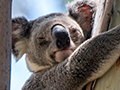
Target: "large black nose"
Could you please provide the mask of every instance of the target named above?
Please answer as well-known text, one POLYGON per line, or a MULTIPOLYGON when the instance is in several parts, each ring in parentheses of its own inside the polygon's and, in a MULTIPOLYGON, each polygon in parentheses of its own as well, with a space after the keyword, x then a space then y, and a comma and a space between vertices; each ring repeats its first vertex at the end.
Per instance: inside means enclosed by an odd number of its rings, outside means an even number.
POLYGON ((56 44, 59 49, 65 49, 69 47, 70 45, 70 39, 68 31, 62 26, 61 25, 57 25, 53 27, 52 30, 52 34, 55 39, 56 44))

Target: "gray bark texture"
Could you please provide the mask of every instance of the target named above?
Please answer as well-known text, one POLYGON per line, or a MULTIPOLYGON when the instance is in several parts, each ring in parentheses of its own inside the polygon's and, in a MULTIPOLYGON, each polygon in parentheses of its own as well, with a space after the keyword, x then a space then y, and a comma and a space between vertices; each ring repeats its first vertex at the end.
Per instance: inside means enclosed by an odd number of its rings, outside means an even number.
POLYGON ((11 62, 10 64, 11 60, 10 62, 11 56, 11 0, 0 0, 0 90, 9 90, 10 88, 10 66, 11 62))

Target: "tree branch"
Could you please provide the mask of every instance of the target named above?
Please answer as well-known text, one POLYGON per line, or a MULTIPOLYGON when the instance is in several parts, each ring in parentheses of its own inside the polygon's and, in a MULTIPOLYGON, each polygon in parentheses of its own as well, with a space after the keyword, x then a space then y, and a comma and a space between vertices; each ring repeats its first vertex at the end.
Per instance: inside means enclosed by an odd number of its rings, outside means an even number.
POLYGON ((101 33, 107 30, 108 28, 109 23, 111 15, 111 11, 113 6, 114 0, 99 0, 96 14, 95 18, 94 25, 92 32, 92 37, 93 37, 99 34, 100 33, 101 33))

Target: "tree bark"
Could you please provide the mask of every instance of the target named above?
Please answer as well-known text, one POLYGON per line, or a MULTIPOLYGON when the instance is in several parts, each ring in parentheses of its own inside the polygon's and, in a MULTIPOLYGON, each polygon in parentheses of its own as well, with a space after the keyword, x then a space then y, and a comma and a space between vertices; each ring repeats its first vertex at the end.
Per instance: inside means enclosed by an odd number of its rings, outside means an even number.
POLYGON ((114 0, 99 0, 97 7, 97 10, 94 22, 94 26, 92 32, 92 37, 93 37, 99 34, 108 30, 108 26, 110 22, 111 14, 111 13, 113 6, 114 0))
MULTIPOLYGON (((97 82, 94 90, 120 90, 120 84, 119 86, 120 82, 120 77, 119 79, 120 75, 120 59, 118 59, 116 63, 112 66, 110 70, 107 71, 107 73, 97 80, 97 82)), ((120 0, 115 0, 114 3, 113 12, 110 22, 109 29, 114 27, 118 25, 120 25, 120 0)))
POLYGON ((9 90, 10 88, 10 66, 11 62, 10 64, 11 60, 10 62, 11 56, 11 0, 0 0, 0 90, 9 90))

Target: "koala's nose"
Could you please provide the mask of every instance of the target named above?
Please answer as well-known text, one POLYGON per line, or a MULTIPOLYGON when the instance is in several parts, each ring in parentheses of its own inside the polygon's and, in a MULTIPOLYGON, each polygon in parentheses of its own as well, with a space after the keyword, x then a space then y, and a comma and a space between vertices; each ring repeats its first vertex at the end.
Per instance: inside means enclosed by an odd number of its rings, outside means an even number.
POLYGON ((52 30, 52 34, 55 39, 56 44, 59 49, 65 49, 69 47, 70 45, 70 39, 68 31, 62 26, 61 25, 58 25, 54 26, 52 30))

